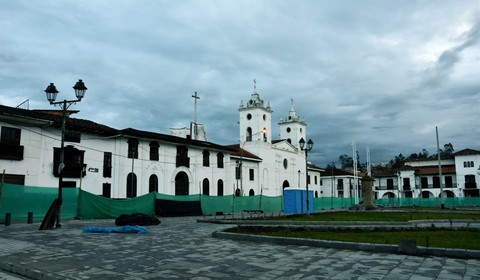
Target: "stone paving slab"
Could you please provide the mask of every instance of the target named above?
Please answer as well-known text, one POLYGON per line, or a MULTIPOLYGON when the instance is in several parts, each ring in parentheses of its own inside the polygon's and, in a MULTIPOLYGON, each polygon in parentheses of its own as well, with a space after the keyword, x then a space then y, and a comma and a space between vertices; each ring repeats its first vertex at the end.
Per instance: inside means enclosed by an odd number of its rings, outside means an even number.
POLYGON ((262 242, 241 241, 212 238, 212 233, 233 225, 197 223, 197 217, 181 217, 179 218, 161 218, 161 225, 148 227, 149 232, 145 234, 82 234, 83 227, 90 226, 114 227, 114 220, 66 221, 61 229, 38 231, 39 224, 13 224, 7 227, 0 227, 0 270, 17 273, 29 279, 234 279, 476 279, 480 279, 480 259, 455 259, 444 257, 425 257, 294 245, 281 245, 262 242))

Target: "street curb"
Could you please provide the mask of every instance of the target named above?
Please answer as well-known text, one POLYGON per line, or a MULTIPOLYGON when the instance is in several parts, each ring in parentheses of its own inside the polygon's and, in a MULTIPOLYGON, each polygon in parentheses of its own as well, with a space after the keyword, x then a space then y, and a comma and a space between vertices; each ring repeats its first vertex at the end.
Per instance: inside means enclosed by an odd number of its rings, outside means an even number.
MULTIPOLYGON (((466 220, 462 219, 444 220, 415 220, 404 222, 395 222, 373 221, 297 221, 265 220, 259 219, 255 220, 243 219, 197 219, 198 224, 199 223, 228 224, 243 225, 271 225, 300 226, 356 226, 354 227, 363 226, 379 226, 396 228, 394 227, 429 227, 436 224, 448 224, 452 227, 458 227, 458 224, 476 225, 480 224, 480 220, 466 220)), ((447 228, 450 226, 442 226, 447 228)))
MULTIPOLYGON (((399 245, 387 244, 381 244, 361 243, 351 242, 333 241, 283 237, 264 236, 248 234, 241 234, 226 232, 219 232, 217 231, 212 233, 212 237, 241 241, 260 242, 266 242, 281 245, 292 245, 318 247, 336 249, 351 250, 366 251, 380 253, 405 254, 405 253, 399 251, 399 245)), ((418 246, 415 254, 410 254, 408 255, 445 257, 465 259, 480 259, 480 250, 472 250, 452 249, 425 247, 418 246)))

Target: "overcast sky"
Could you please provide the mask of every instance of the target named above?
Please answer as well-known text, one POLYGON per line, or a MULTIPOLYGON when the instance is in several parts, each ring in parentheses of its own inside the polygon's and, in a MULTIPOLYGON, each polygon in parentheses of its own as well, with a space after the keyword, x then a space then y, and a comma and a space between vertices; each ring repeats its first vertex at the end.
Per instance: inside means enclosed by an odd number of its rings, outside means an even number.
POLYGON ((241 100, 249 101, 256 78, 257 91, 265 102, 269 102, 273 110, 273 139, 279 139, 278 120, 288 114, 292 100, 298 114, 306 119, 308 136, 315 143, 308 159, 322 167, 344 154, 352 155, 352 140, 356 141, 362 163, 366 160, 365 147, 369 146, 372 163, 386 162, 401 153, 407 156, 425 148, 432 154, 436 152, 435 126, 439 128, 440 144, 451 143, 456 151, 466 148, 480 149, 480 1, 429 1, 258 1, 156 1, 101 1, 49 1, 1 0, 0 5, 0 104, 14 107, 28 99, 29 109, 51 109, 43 91, 53 81, 60 92, 58 99, 74 99, 72 87, 78 79, 83 79, 88 89, 83 101, 71 107, 81 112, 75 116, 120 129, 129 127, 167 134, 170 127, 187 127, 194 117, 193 92, 199 92, 198 122, 205 125, 208 141, 220 144, 235 144, 239 142, 238 109, 241 100))

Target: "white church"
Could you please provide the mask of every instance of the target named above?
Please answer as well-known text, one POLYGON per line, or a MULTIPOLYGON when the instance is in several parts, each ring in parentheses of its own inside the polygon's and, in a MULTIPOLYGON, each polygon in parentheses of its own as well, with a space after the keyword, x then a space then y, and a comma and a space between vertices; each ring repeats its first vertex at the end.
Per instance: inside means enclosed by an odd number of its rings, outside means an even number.
POLYGON ((239 139, 232 139, 233 145, 221 145, 206 141, 204 127, 193 122, 189 129, 172 129, 169 134, 138 130, 133 128, 116 129, 88 120, 72 118, 75 111, 69 111, 66 124, 64 169, 60 183, 58 171, 61 142, 61 118, 58 111, 21 109, 0 105, 0 169, 4 182, 29 186, 49 187, 80 188, 91 193, 110 198, 123 198, 134 197, 153 192, 174 196, 198 194, 213 196, 235 195, 240 196, 264 195, 269 196, 281 196, 285 187, 306 189, 308 181, 308 188, 318 197, 320 193, 320 169, 309 162, 307 171, 306 153, 299 145, 300 140, 307 142, 307 124, 297 113, 292 104, 290 111, 279 121, 280 139, 272 139, 272 108, 262 100, 255 87, 249 100, 239 105, 239 139))

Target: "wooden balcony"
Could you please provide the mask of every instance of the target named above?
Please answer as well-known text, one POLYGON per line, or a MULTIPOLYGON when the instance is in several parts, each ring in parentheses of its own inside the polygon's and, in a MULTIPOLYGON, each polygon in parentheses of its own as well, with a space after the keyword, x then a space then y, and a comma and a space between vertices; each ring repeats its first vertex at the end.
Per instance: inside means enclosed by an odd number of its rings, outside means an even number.
POLYGON ((19 161, 24 159, 24 146, 18 145, 13 145, 2 143, 0 143, 0 159, 9 160, 15 160, 19 161))

